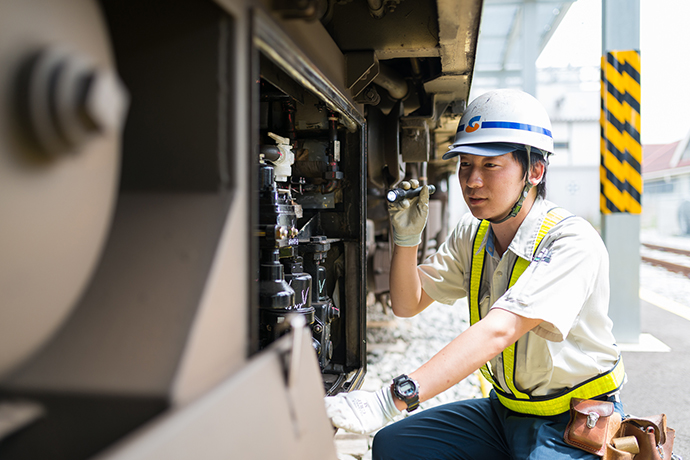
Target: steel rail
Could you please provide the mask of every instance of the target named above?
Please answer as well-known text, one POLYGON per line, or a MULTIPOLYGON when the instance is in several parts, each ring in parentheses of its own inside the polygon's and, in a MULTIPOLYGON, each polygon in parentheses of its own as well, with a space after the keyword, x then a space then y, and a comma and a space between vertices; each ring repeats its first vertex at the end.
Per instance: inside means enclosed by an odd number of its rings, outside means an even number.
POLYGON ((677 254, 686 256, 690 256, 690 250, 683 249, 664 246, 656 245, 645 243, 640 243, 647 248, 660 251, 669 252, 677 254))
POLYGON ((670 262, 660 260, 645 256, 641 256, 642 261, 651 265, 661 267, 666 269, 672 272, 680 273, 690 277, 690 267, 670 262))

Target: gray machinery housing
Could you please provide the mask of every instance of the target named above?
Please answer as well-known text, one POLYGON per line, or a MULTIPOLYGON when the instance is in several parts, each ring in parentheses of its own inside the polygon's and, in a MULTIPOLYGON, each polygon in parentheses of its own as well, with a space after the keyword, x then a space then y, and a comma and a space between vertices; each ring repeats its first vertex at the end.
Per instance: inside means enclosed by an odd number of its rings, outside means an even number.
POLYGON ((390 241, 384 194, 406 178, 437 185, 420 258, 445 238, 447 191, 456 164, 441 161, 469 96, 482 3, 478 0, 3 0, 0 7, 0 385, 0 459, 337 458, 322 396, 360 388, 366 372, 366 303, 387 302, 390 241))

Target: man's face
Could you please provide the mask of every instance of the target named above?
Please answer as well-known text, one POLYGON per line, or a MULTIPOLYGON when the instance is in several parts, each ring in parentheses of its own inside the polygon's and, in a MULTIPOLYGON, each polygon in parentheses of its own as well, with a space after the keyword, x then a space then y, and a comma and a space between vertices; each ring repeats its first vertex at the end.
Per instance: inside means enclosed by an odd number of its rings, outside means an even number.
POLYGON ((517 200, 524 185, 524 174, 520 163, 514 159, 512 153, 492 157, 461 154, 458 176, 464 198, 472 214, 478 219, 500 219, 508 214, 517 200))

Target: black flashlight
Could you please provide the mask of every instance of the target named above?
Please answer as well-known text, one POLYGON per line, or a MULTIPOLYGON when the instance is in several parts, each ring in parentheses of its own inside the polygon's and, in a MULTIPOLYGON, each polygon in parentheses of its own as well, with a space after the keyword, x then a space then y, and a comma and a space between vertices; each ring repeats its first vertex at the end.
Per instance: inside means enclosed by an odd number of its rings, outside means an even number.
MULTIPOLYGON (((418 187, 418 188, 406 190, 399 188, 393 189, 388 191, 386 195, 387 200, 391 203, 399 202, 406 198, 409 199, 415 197, 419 195, 423 187, 418 187)), ((434 193, 437 188, 433 185, 428 185, 429 193, 430 195, 434 193)))

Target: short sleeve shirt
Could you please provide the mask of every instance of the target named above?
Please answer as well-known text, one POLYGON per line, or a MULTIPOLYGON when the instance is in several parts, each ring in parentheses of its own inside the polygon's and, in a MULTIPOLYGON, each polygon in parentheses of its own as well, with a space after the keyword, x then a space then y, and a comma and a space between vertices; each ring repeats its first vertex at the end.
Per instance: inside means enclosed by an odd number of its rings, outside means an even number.
MULTIPOLYGON (((609 290, 608 254, 599 234, 588 222, 577 216, 568 217, 554 226, 540 243, 534 261, 532 252, 540 226, 547 212, 557 206, 538 197, 502 258, 492 251, 493 233, 489 230, 479 250, 486 250, 484 271, 479 292, 480 317, 484 317, 491 308, 500 308, 530 319, 542 319, 541 324, 518 340, 515 359, 515 382, 519 390, 534 396, 543 396, 557 393, 613 368, 620 354, 612 332, 612 323, 608 316, 609 290), (532 262, 512 287, 508 289, 511 270, 518 256, 532 262)), ((467 213, 436 252, 417 268, 424 291, 436 301, 448 304, 468 295, 473 243, 480 221, 467 213)), ((501 353, 489 362, 498 384, 505 389, 502 358, 501 353)))

